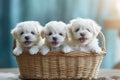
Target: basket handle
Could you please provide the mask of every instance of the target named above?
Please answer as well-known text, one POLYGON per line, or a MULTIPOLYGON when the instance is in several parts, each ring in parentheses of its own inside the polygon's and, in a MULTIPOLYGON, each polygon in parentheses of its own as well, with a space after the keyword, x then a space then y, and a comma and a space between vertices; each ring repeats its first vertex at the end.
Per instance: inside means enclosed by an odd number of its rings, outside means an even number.
POLYGON ((99 35, 101 39, 102 43, 101 48, 102 48, 102 52, 103 51, 107 50, 105 48, 105 38, 102 32, 100 32, 99 35))

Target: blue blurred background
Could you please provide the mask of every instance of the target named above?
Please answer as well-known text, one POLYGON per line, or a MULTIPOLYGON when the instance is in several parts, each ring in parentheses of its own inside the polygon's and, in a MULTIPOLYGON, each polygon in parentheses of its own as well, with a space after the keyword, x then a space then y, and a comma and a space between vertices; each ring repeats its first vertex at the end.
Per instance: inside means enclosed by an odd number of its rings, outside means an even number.
POLYGON ((79 17, 85 18, 89 18, 94 20, 100 25, 103 27, 103 30, 102 30, 106 38, 106 48, 107 54, 103 60, 101 68, 112 68, 120 59, 117 59, 117 56, 120 56, 118 53, 119 53, 117 49, 118 49, 118 39, 117 30, 109 29, 110 30, 104 29, 104 19, 108 17, 116 17, 118 14, 117 10, 115 6, 116 5, 118 0, 0 0, 0 68, 6 68, 17 67, 17 64, 15 58, 12 53, 13 43, 13 38, 11 34, 10 33, 11 29, 13 29, 16 25, 18 23, 22 21, 35 20, 39 21, 43 26, 48 22, 52 20, 60 20, 65 22, 68 23, 71 19, 79 17))

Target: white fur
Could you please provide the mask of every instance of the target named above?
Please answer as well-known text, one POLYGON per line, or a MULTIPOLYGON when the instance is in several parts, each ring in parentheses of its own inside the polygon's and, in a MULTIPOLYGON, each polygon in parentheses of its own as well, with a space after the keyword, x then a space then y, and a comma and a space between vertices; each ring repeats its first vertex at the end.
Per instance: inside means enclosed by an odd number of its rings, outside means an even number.
POLYGON ((45 39, 45 44, 41 50, 41 53, 44 55, 48 53, 50 51, 60 51, 58 50, 65 52, 63 53, 67 53, 71 51, 71 49, 68 44, 68 40, 69 34, 68 33, 68 29, 65 23, 64 23, 60 21, 52 21, 48 23, 45 25, 44 31, 43 29, 43 34, 42 34, 45 39), (54 38, 57 40, 52 39, 54 38))
POLYGON ((101 51, 101 49, 98 44, 98 39, 96 38, 99 33, 101 29, 101 27, 97 25, 98 24, 93 21, 94 20, 86 19, 78 18, 76 19, 75 19, 71 21, 69 26, 70 26, 71 33, 72 39, 72 48, 75 50, 83 51, 88 52, 100 53, 101 51))
POLYGON ((37 53, 42 45, 43 44, 41 40, 42 40, 41 37, 42 26, 38 23, 40 22, 34 21, 27 21, 19 23, 18 23, 15 28, 11 31, 11 33, 13 36, 16 42, 16 46, 14 50, 13 51, 14 54, 17 55, 23 54, 21 53, 25 50, 29 50, 30 54, 32 54, 32 55, 37 53))

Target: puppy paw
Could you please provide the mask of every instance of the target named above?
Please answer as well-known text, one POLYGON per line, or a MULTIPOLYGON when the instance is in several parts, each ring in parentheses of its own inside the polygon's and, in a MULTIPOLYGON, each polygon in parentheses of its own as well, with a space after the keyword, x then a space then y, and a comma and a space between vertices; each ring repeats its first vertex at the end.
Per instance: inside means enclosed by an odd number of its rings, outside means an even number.
POLYGON ((13 50, 13 54, 17 56, 20 56, 18 55, 22 54, 22 49, 20 48, 16 48, 13 50))
POLYGON ((44 45, 40 51, 42 55, 45 55, 51 50, 47 47, 45 46, 44 45))
POLYGON ((68 47, 70 46, 65 46, 62 50, 62 52, 66 53, 70 53, 69 52, 73 51, 72 48, 68 47))
POLYGON ((99 54, 99 52, 100 54, 102 50, 100 49, 102 48, 94 48, 96 49, 92 49, 91 52, 99 54))
POLYGON ((31 47, 29 51, 31 55, 37 54, 39 52, 39 48, 37 47, 32 47, 32 49, 31 47))

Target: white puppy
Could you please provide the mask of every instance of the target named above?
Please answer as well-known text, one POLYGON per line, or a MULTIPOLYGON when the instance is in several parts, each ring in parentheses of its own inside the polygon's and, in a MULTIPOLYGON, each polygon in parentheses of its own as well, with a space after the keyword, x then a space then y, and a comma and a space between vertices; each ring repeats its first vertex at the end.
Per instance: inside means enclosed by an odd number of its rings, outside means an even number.
POLYGON ((27 21, 19 23, 18 23, 15 28, 11 31, 11 33, 13 36, 15 40, 16 44, 15 49, 14 48, 13 52, 15 55, 19 55, 22 54, 23 50, 29 50, 29 53, 33 55, 34 54, 36 54, 39 50, 39 49, 42 45, 42 43, 43 45, 41 36, 42 26, 38 23, 40 22, 34 21, 27 21))
POLYGON ((44 28, 42 34, 43 38, 45 38, 45 45, 42 47, 41 52, 44 56, 46 54, 50 51, 64 51, 62 52, 67 53, 71 51, 71 49, 68 44, 69 38, 68 29, 66 24, 60 21, 52 21, 48 23, 47 23, 44 28))
POLYGON ((74 50, 78 50, 88 52, 100 53, 101 51, 101 49, 98 44, 98 39, 96 38, 99 33, 101 29, 101 27, 96 24, 97 23, 92 20, 88 19, 76 18, 78 19, 71 20, 69 27, 70 25, 70 29, 72 36, 71 34, 72 38, 72 46, 74 50))

